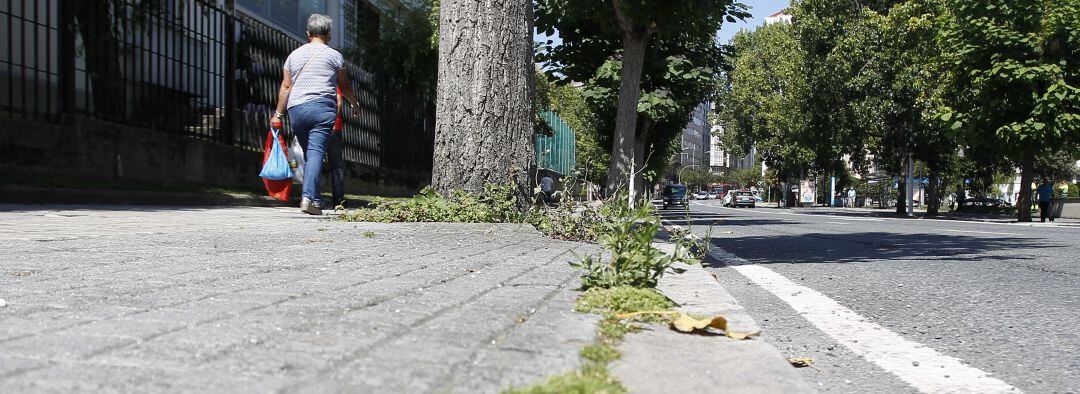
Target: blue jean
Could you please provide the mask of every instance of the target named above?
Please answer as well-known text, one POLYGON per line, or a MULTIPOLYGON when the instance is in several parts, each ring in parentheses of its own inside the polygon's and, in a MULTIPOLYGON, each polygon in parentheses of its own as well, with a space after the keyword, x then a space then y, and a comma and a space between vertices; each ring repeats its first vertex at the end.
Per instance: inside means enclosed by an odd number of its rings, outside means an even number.
POLYGON ((302 191, 302 196, 314 201, 320 201, 319 180, 328 142, 336 116, 336 101, 329 99, 316 99, 287 109, 292 129, 304 151, 305 157, 304 175, 302 191))

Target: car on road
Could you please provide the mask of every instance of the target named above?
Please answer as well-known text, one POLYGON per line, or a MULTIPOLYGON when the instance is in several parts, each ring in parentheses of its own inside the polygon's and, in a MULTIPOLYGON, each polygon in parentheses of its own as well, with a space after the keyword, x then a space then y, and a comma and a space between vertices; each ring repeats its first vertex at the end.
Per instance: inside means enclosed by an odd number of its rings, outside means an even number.
POLYGON ((685 185, 677 184, 672 184, 664 187, 662 194, 662 205, 663 209, 667 209, 670 206, 687 206, 687 190, 685 185))
POLYGON ((744 206, 754 208, 756 204, 756 200, 754 195, 752 192, 744 190, 734 190, 728 192, 723 201, 723 206, 736 207, 744 206))
POLYGON ((698 200, 705 200, 709 199, 709 195, 707 192, 703 191, 699 191, 693 194, 693 199, 698 200))

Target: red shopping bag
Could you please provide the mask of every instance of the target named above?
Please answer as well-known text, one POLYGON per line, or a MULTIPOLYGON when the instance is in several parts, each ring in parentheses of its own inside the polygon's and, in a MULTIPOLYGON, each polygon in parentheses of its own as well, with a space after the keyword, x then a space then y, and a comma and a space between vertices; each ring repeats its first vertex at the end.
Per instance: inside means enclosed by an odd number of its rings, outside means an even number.
MULTIPOLYGON (((293 181, 292 179, 274 180, 263 178, 263 183, 270 197, 283 201, 288 201, 293 181)), ((287 149, 284 138, 279 134, 275 142, 273 132, 269 130, 264 147, 264 154, 262 163, 265 164, 270 154, 272 147, 272 143, 276 142, 280 144, 283 151, 287 149)))

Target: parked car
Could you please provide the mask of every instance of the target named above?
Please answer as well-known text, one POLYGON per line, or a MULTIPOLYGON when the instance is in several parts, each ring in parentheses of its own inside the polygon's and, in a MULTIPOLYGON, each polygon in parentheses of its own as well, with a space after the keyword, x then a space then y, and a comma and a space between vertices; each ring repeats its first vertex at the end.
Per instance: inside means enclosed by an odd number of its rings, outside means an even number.
POLYGON ((739 190, 737 191, 729 191, 722 204, 729 207, 737 207, 744 206, 754 208, 756 204, 756 200, 754 195, 751 191, 739 190))
POLYGON ((672 185, 665 186, 662 193, 663 202, 662 203, 663 209, 666 209, 670 206, 687 206, 687 190, 685 185, 677 184, 670 184, 672 185))

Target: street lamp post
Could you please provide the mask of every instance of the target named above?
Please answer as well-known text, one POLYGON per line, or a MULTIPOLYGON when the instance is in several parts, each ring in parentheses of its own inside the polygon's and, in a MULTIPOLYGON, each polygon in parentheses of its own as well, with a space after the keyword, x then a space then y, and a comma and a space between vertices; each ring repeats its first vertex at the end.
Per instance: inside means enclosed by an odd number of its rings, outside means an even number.
POLYGON ((677 180, 679 184, 683 184, 681 181, 681 172, 687 168, 695 167, 699 167, 699 165, 695 164, 691 164, 680 168, 680 169, 677 174, 677 180))

